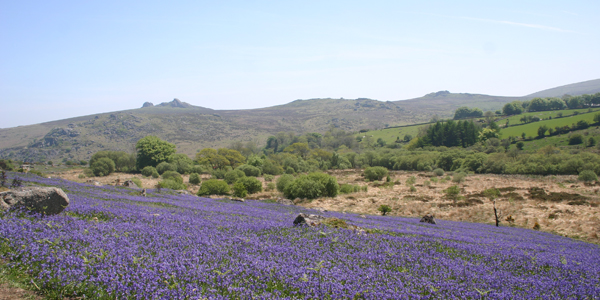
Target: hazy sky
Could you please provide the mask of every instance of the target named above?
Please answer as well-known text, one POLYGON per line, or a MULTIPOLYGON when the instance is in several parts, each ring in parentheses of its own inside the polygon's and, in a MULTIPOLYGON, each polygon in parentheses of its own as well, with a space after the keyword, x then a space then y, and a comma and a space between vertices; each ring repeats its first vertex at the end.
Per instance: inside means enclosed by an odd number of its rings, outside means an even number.
POLYGON ((244 109, 284 104, 297 99, 366 97, 385 101, 410 99, 441 90, 509 96, 520 96, 561 85, 600 78, 600 1, 323 1, 125 1, 54 1, 0 0, 0 129, 102 112, 139 108, 146 100, 156 104, 177 98, 190 104, 217 109, 244 109))

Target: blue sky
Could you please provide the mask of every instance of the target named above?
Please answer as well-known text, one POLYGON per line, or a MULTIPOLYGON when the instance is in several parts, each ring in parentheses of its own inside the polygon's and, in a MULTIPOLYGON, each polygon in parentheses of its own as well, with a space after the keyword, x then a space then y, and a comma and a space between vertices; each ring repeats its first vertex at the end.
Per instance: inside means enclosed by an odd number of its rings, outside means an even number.
POLYGON ((600 78, 600 1, 228 1, 14 1, 0 0, 0 129, 103 112, 139 108, 146 100, 156 104, 177 98, 190 104, 217 109, 246 109, 284 104, 297 99, 322 98, 353 98, 364 97, 386 101, 410 99, 440 90, 508 96, 520 96, 561 85, 600 78))

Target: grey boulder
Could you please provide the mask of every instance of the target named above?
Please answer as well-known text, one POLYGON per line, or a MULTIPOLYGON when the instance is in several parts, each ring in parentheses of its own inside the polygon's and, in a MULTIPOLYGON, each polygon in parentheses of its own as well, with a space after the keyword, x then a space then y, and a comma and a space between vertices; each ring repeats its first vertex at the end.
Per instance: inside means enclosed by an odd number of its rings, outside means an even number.
POLYGON ((53 215, 62 212, 69 204, 69 198, 63 190, 55 187, 27 187, 14 190, 0 192, 0 208, 4 210, 14 208, 21 208, 46 215, 53 215))

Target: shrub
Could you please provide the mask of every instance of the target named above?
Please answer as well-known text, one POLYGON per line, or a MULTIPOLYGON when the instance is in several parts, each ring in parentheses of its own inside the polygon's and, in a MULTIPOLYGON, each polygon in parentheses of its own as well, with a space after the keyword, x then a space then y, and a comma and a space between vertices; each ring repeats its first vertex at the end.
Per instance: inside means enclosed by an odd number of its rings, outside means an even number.
POLYGON ((433 170, 433 174, 437 176, 443 176, 444 174, 444 170, 440 168, 435 168, 437 169, 433 170))
POLYGON ((174 190, 185 190, 186 188, 186 186, 181 182, 176 181, 172 179, 164 179, 158 183, 157 188, 161 189, 164 188, 174 190))
POLYGON ((2 169, 8 171, 13 171, 14 169, 14 167, 11 160, 4 159, 0 159, 0 169, 2 169))
POLYGON ((178 172, 174 171, 166 171, 162 174, 162 178, 165 180, 172 180, 178 183, 183 184, 183 179, 181 175, 178 172))
POLYGON ((239 170, 235 169, 237 170, 233 170, 226 172, 223 178, 228 184, 232 184, 236 182, 239 179, 246 176, 243 171, 239 170))
POLYGON ((383 167, 378 166, 376 167, 367 167, 364 171, 364 178, 370 181, 380 180, 389 174, 387 169, 383 167))
POLYGON ((243 183, 238 181, 233 186, 233 194, 236 198, 237 197, 243 198, 247 196, 247 190, 244 184, 243 183))
POLYGON ((324 190, 322 191, 320 196, 329 197, 334 197, 338 195, 339 191, 339 186, 335 177, 324 173, 316 172, 308 175, 308 177, 312 180, 320 182, 324 186, 324 190))
POLYGON ((246 164, 242 165, 241 165, 235 169, 242 171, 245 175, 246 176, 250 176, 257 177, 261 175, 261 170, 257 167, 251 165, 246 164))
POLYGON ((151 166, 145 166, 141 171, 142 175, 148 177, 152 176, 153 173, 157 172, 156 168, 155 168, 151 166))
POLYGON ((276 189, 276 187, 275 183, 271 182, 270 182, 267 184, 266 191, 271 191, 276 189))
POLYGON ((214 179, 210 179, 203 182, 197 194, 198 196, 215 195, 224 195, 228 194, 230 190, 229 186, 225 181, 214 179))
POLYGON ((201 182, 199 174, 195 173, 191 173, 189 177, 188 183, 189 182, 191 184, 197 185, 201 182))
POLYGON ((262 182, 256 178, 254 177, 242 177, 237 180, 236 184, 240 183, 244 185, 246 190, 249 194, 253 194, 262 191, 262 182))
POLYGON ((410 192, 416 192, 417 190, 415 186, 411 185, 410 186, 410 192))
POLYGON ((194 165, 191 170, 191 173, 201 174, 208 173, 207 169, 204 166, 200 165, 194 165))
POLYGON ((364 186, 364 188, 358 185, 345 184, 341 184, 339 188, 339 193, 342 194, 346 194, 358 192, 365 190, 366 186, 364 186))
POLYGON ((285 171, 286 174, 295 174, 295 172, 294 168, 293 168, 289 166, 288 166, 285 171))
POLYGON ((597 175, 594 171, 590 170, 584 170, 579 173, 579 175, 578 180, 582 181, 587 182, 597 181, 598 179, 597 175))
POLYGON ((384 216, 388 213, 392 211, 391 207, 387 205, 380 205, 378 209, 382 214, 384 216))
POLYGON ((131 178, 131 182, 132 181, 135 183, 138 188, 142 188, 142 182, 139 178, 135 177, 131 178))
POLYGON ((416 182, 416 178, 415 176, 411 176, 406 180, 405 184, 408 185, 412 185, 416 182))
POLYGON ((573 145, 582 144, 583 142, 583 136, 580 134, 574 134, 569 137, 569 145, 573 145))
POLYGON ((454 186, 449 187, 445 190, 444 190, 446 198, 455 202, 458 200, 460 192, 460 188, 456 185, 452 185, 454 186))
POLYGON ((284 174, 279 177, 276 182, 276 187, 278 191, 283 193, 284 192, 286 187, 292 182, 294 181, 294 176, 293 176, 289 174, 284 174))
POLYGON ((297 178, 292 182, 288 184, 284 191, 285 198, 292 199, 298 198, 307 199, 314 199, 320 196, 325 187, 321 182, 310 179, 306 174, 297 178))
POLYGON ((264 179, 265 181, 270 182, 274 179, 274 176, 269 174, 265 174, 267 175, 264 175, 264 179))
POLYGON ((162 175, 164 172, 169 171, 177 171, 177 166, 173 164, 171 164, 167 162, 160 162, 156 167, 157 172, 162 175))
POLYGON ((452 176, 452 181, 456 183, 460 183, 464 181, 466 175, 464 173, 460 172, 459 173, 455 173, 453 177, 452 176))
POLYGON ((215 179, 224 179, 226 172, 225 170, 217 169, 212 171, 212 178, 215 179))
POLYGON ((110 159, 106 157, 102 157, 94 162, 91 166, 90 168, 95 176, 107 176, 114 172, 115 168, 115 166, 114 162, 110 159))
POLYGON ((516 148, 520 150, 523 150, 524 144, 524 142, 520 141, 516 143, 516 148))
POLYGON ((79 174, 78 177, 79 179, 83 179, 86 178, 86 175, 82 174, 79 174))

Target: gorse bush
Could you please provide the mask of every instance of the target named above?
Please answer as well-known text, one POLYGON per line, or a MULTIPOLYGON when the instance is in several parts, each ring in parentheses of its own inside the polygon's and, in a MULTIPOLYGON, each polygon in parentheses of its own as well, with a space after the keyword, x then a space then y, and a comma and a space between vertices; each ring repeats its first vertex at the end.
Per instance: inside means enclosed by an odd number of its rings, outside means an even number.
POLYGON ((149 177, 153 176, 154 172, 155 173, 158 175, 157 169, 151 166, 146 166, 141 170, 141 174, 144 176, 149 177))
POLYGON ((158 184, 157 188, 165 189, 178 190, 185 190, 186 188, 185 184, 184 184, 181 182, 176 181, 172 179, 165 179, 161 181, 158 184))
POLYGON ((346 184, 342 184, 341 186, 340 184, 339 193, 342 194, 346 194, 359 192, 363 191, 365 192, 367 191, 367 187, 365 184, 365 186, 346 184))
POLYGON ((274 179, 274 176, 269 174, 265 174, 267 175, 264 175, 264 179, 265 181, 270 182, 274 179))
POLYGON ((578 177, 578 180, 582 181, 587 182, 597 181, 598 179, 597 175, 594 171, 588 170, 584 170, 582 171, 581 171, 578 177))
POLYGON ((286 187, 292 182, 294 181, 294 176, 289 174, 286 174, 282 175, 277 179, 276 184, 277 190, 282 193, 284 192, 286 187))
POLYGON ((233 194, 234 196, 243 198, 247 196, 248 193, 245 185, 241 182, 236 182, 233 186, 233 194))
POLYGON ((312 173, 308 175, 302 175, 286 186, 284 190, 284 195, 289 199, 301 198, 304 199, 314 199, 320 197, 335 197, 339 192, 339 188, 337 181, 334 177, 324 173, 312 173))
POLYGON ((166 180, 168 179, 182 184, 183 183, 183 179, 181 175, 178 172, 174 171, 166 171, 162 174, 162 178, 166 180))
POLYGON ((224 195, 228 194, 230 190, 229 186, 225 181, 214 179, 210 179, 203 182, 197 194, 198 196, 215 195, 224 195))
POLYGON ((262 182, 256 178, 254 177, 243 177, 238 179, 236 183, 240 183, 244 185, 246 190, 249 194, 253 194, 262 191, 262 182))
POLYGON ((171 164, 167 162, 160 162, 156 167, 157 172, 162 175, 164 172, 169 171, 177 171, 177 166, 173 164, 171 164))
POLYGON ((201 180, 199 174, 195 173, 191 173, 189 177, 189 183, 192 184, 196 185, 200 184, 201 180))
POLYGON ((95 176, 107 176, 114 172, 115 170, 115 165, 113 161, 109 158, 105 157, 101 157, 93 162, 90 168, 95 176))
POLYGON ((436 176, 443 176, 444 174, 444 170, 440 168, 435 168, 437 169, 433 170, 433 174, 436 176))
POLYGON ((225 173, 224 177, 223 178, 228 184, 232 184, 236 182, 238 179, 246 176, 244 172, 240 170, 236 169, 237 170, 231 170, 225 173))
POLYGON ((388 175, 388 171, 386 168, 379 166, 375 167, 369 167, 364 170, 364 178, 370 181, 380 180, 384 178, 384 177, 388 175))
POLYGON ((245 175, 246 176, 250 176, 257 177, 261 175, 261 171, 258 167, 246 164, 242 165, 241 165, 235 169, 242 171, 245 175))

